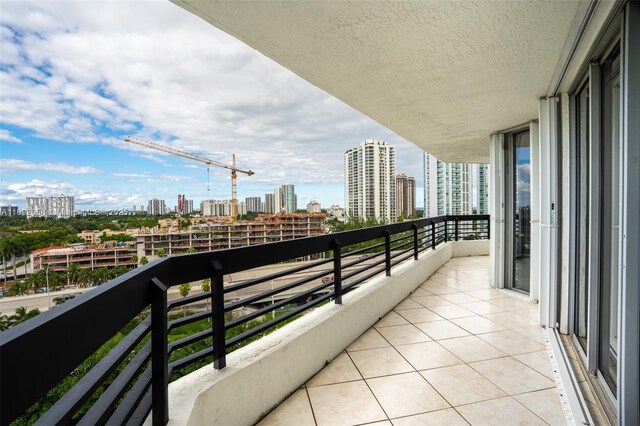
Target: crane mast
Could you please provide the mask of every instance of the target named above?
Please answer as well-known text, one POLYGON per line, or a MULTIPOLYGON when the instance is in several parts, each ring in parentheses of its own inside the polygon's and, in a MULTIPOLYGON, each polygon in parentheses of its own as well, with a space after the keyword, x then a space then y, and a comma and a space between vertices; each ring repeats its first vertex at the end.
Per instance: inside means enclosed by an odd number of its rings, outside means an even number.
POLYGON ((124 141, 148 148, 171 154, 202 163, 227 169, 231 171, 231 175, 232 195, 231 199, 232 215, 232 221, 235 221, 237 216, 237 172, 243 173, 249 176, 253 176, 254 172, 250 170, 244 170, 236 167, 236 158, 235 154, 232 154, 232 165, 209 159, 162 145, 144 140, 136 137, 126 136, 124 141))

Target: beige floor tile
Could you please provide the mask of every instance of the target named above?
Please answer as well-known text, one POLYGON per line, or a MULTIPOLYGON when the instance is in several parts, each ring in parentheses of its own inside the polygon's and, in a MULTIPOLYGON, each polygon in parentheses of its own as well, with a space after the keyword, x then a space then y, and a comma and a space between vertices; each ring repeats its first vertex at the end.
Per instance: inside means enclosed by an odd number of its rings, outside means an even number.
POLYGON ((392 424, 390 420, 387 420, 378 422, 370 423, 366 423, 366 426, 392 426, 392 424))
POLYGON ((393 345, 399 345, 423 342, 432 341, 429 337, 414 325, 410 324, 406 325, 383 327, 379 328, 378 331, 387 341, 393 345))
POLYGON ((468 310, 477 314, 482 315, 492 313, 504 312, 504 309, 497 306, 491 304, 485 301, 477 301, 479 302, 462 303, 458 305, 468 310))
POLYGON ((327 425, 331 426, 340 425, 349 425, 386 420, 387 417, 367 385, 364 381, 352 382, 308 388, 309 397, 318 426, 327 425))
POLYGON ((515 359, 511 357, 506 358, 495 359, 476 362, 469 364, 470 366, 510 395, 518 394, 555 387, 555 382, 515 359))
POLYGON ((408 372, 414 371, 413 367, 393 348, 385 348, 373 349, 351 352, 350 355, 354 363, 363 377, 368 378, 408 372))
POLYGON ((459 326, 472 334, 476 334, 487 333, 506 330, 506 328, 499 324, 486 319, 480 316, 475 315, 470 317, 452 319, 451 322, 459 326))
POLYGON ((357 339, 348 347, 347 346, 347 351, 353 351, 386 347, 390 347, 390 345, 378 332, 375 328, 371 328, 362 335, 357 339))
POLYGON ((526 337, 512 330, 482 334, 478 336, 485 341, 510 355, 514 355, 531 352, 546 350, 545 346, 526 337))
POLYGON ((411 373, 368 379, 367 382, 382 407, 390 418, 417 414, 446 408, 450 408, 447 403, 419 373, 411 373))
POLYGON ((453 305, 453 303, 448 301, 437 295, 421 297, 412 297, 412 299, 421 305, 425 307, 429 308, 433 306, 440 306, 453 305))
POLYGON ((499 324, 508 329, 514 329, 532 327, 538 325, 536 321, 533 321, 517 315, 512 312, 503 312, 499 313, 494 313, 481 315, 489 320, 499 324))
POLYGON ((451 319, 472 316, 476 315, 472 312, 460 307, 457 305, 451 305, 447 306, 435 306, 428 308, 446 319, 451 319))
POLYGON ((443 299, 447 300, 456 304, 479 302, 480 300, 474 297, 464 293, 455 293, 453 294, 445 294, 440 297, 445 298, 443 299))
POLYGON ((419 287, 424 289, 436 295, 448 294, 453 293, 457 293, 458 291, 440 283, 431 280, 427 280, 428 281, 424 284, 419 287))
POLYGON ((382 327, 401 325, 409 324, 410 323, 406 320, 395 311, 391 311, 388 313, 373 326, 377 328, 382 327))
POLYGON ((412 292, 410 296, 413 297, 424 297, 434 295, 431 292, 422 288, 417 288, 412 292))
POLYGON ((350 381, 361 380, 362 377, 353 363, 347 353, 341 353, 307 383, 307 386, 316 386, 339 383, 350 381))
POLYGON ((427 380, 452 406, 456 406, 466 404, 507 396, 504 392, 469 366, 465 364, 454 366, 423 371, 420 372, 427 380))
POLYGON ((521 362, 552 380, 555 380, 554 375, 548 353, 545 348, 545 350, 534 352, 517 355, 514 356, 517 360, 521 362))
POLYGON ((544 345, 545 343, 544 329, 540 325, 536 325, 531 327, 516 328, 513 330, 517 332, 528 338, 544 345))
POLYGON ((465 330, 447 320, 440 321, 433 321, 425 323, 416 324, 416 326, 424 332, 430 337, 435 340, 448 339, 458 337, 469 336, 470 334, 465 330))
POLYGON ((473 284, 474 278, 468 277, 451 277, 439 272, 435 272, 429 279, 435 282, 438 282, 444 285, 454 284, 461 283, 473 284))
POLYGON ((435 411, 418 415, 392 419, 393 426, 467 426, 468 424, 457 412, 456 410, 450 408, 443 410, 435 411))
POLYGON ((468 405, 457 407, 457 411, 472 425, 497 425, 504 426, 545 425, 545 423, 526 408, 510 397, 509 397, 480 402, 468 405))
POLYGON ((494 299, 488 302, 492 304, 510 311, 527 311, 533 305, 529 302, 524 301, 511 297, 506 297, 508 298, 494 299))
POLYGON ((315 421, 308 398, 306 389, 300 389, 288 398, 262 420, 258 424, 258 426, 282 426, 289 425, 293 426, 302 425, 315 425, 315 421))
POLYGON ((468 294, 481 300, 486 300, 484 301, 495 299, 507 297, 505 294, 494 289, 483 289, 481 290, 477 290, 466 292, 468 294))
POLYGON ((465 337, 455 338, 439 341, 438 343, 440 344, 466 363, 477 361, 503 357, 507 356, 506 354, 475 336, 469 336, 465 337))
POLYGON ((420 308, 423 306, 421 305, 412 299, 408 297, 395 307, 394 310, 397 311, 409 309, 413 309, 420 308))
POLYGON ((443 318, 432 311, 424 307, 420 306, 419 308, 415 309, 409 309, 400 311, 399 314, 403 317, 408 321, 413 324, 431 321, 442 320, 443 318))
POLYGON ((395 346, 396 348, 405 359, 417 370, 421 370, 461 364, 461 360, 436 342, 426 342, 422 343, 395 346))
POLYGON ((566 422, 560 401, 557 389, 552 389, 544 390, 513 396, 516 400, 527 408, 550 425, 555 426, 565 425, 566 422))

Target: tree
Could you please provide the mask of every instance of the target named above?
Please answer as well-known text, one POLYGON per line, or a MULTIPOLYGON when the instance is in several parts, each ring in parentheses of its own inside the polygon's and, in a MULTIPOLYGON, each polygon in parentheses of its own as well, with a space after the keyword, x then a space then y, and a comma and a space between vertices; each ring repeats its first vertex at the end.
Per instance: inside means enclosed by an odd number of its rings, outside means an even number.
POLYGON ((165 249, 163 248, 159 248, 157 251, 157 256, 160 257, 165 257, 166 255, 165 249))
POLYGON ((210 292, 211 288, 211 278, 205 278, 202 282, 201 286, 201 290, 206 293, 206 292, 210 292))
POLYGON ((197 250, 193 247, 189 247, 187 251, 188 254, 192 254, 197 252, 197 250))
POLYGON ((20 307, 16 309, 15 314, 10 316, 4 315, 0 316, 0 331, 5 330, 13 326, 36 316, 40 314, 39 308, 34 309, 27 311, 25 307, 20 307))
POLYGON ((135 263, 137 266, 139 259, 137 254, 132 254, 131 257, 131 261, 135 263))
POLYGON ((27 253, 27 248, 23 241, 15 237, 11 237, 5 242, 6 246, 5 250, 12 255, 11 256, 13 271, 13 276, 14 280, 17 280, 16 265, 16 256, 18 256, 27 253))
MULTIPOLYGON (((56 290, 63 285, 63 280, 60 274, 57 272, 53 270, 49 270, 48 273, 48 285, 50 290, 56 290)), ((45 274, 45 280, 47 279, 46 272, 45 274)), ((45 283, 46 285, 46 280, 45 283)))
MULTIPOLYGON (((19 280, 21 281, 17 281, 10 287, 8 292, 10 296, 15 296, 27 294, 30 288, 31 288, 29 284, 24 280, 19 280)), ((30 277, 33 276, 32 274, 30 277)))
POLYGON ((71 263, 67 269, 66 274, 67 281, 68 285, 76 285, 78 281, 78 277, 79 275, 80 269, 78 265, 74 263, 71 263))
POLYGON ((10 251, 9 238, 1 238, 0 241, 0 255, 2 259, 4 276, 4 281, 5 287, 7 283, 6 266, 6 262, 7 258, 11 255, 10 251))
POLYGON ((93 281, 93 275, 91 270, 87 268, 81 268, 78 273, 77 281, 78 285, 79 285, 84 288, 90 285, 93 281))
POLYGON ((144 257, 140 258, 140 265, 146 265, 148 262, 148 258, 146 256, 142 256, 144 257))
POLYGON ((110 274, 109 270, 105 267, 101 267, 93 271, 93 276, 94 282, 98 285, 100 285, 110 280, 110 274))
POLYGON ((191 285, 188 283, 184 284, 182 284, 178 287, 179 293, 182 297, 187 297, 191 289, 191 285))

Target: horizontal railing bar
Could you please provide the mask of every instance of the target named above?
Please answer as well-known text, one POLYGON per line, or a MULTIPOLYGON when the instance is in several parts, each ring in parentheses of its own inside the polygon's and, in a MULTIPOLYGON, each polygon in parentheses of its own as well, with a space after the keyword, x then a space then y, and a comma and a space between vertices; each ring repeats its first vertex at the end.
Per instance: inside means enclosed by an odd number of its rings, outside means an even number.
POLYGON ((152 408, 152 392, 149 388, 140 401, 136 409, 128 420, 126 424, 128 426, 139 426, 145 423, 145 421, 152 408))
POLYGON ((409 254, 407 254, 399 259, 396 260, 391 262, 392 266, 394 266, 398 264, 403 262, 408 259, 412 259, 413 257, 413 251, 411 248, 404 253, 411 251, 411 253, 409 254))
POLYGON ((343 286, 343 292, 347 292, 354 287, 383 272, 385 272, 386 268, 382 267, 364 276, 353 281, 348 284, 343 286))
MULTIPOLYGON (((343 264, 342 267, 343 270, 350 267, 354 266, 358 264, 363 263, 369 260, 375 259, 377 257, 384 256, 385 252, 384 251, 377 253, 373 253, 369 255, 365 256, 363 256, 360 258, 353 261, 349 262, 343 264)), ((343 255, 342 258, 345 258, 348 257, 343 255)))
POLYGON ((107 377, 117 368, 128 355, 142 340, 148 333, 151 327, 151 320, 149 315, 129 333, 66 393, 37 421, 37 424, 45 425, 63 423, 69 422, 75 413, 91 396, 102 384, 107 377))
POLYGON ((346 252, 348 253, 343 253, 342 256, 344 258, 351 256, 355 256, 361 254, 378 254, 376 253, 364 253, 366 252, 376 248, 384 247, 385 243, 383 242, 384 243, 376 244, 375 246, 371 246, 365 247, 357 250, 346 252))
POLYGON ((172 330, 180 327, 186 325, 199 321, 203 319, 211 318, 211 310, 207 310, 202 312, 201 312, 177 319, 168 322, 168 329, 169 333, 172 330))
POLYGON ((211 298, 211 294, 210 291, 194 295, 181 298, 182 299, 175 299, 171 301, 167 304, 167 310, 169 311, 175 308, 189 304, 199 301, 206 300, 211 298))
POLYGON ((225 312, 230 312, 234 310, 262 300, 266 298, 300 286, 307 283, 321 278, 334 271, 330 269, 301 279, 285 285, 242 299, 225 306, 225 312))
POLYGON ((175 341, 168 344, 168 355, 171 355, 175 351, 179 349, 209 337, 213 337, 213 330, 210 328, 200 332, 190 335, 175 341))
POLYGON ((304 265, 279 272, 270 274, 262 277, 246 281, 242 283, 229 286, 224 288, 224 293, 228 293, 256 285, 265 282, 303 271, 325 264, 332 262, 332 259, 326 259, 320 261, 314 262, 310 264, 304 265))
POLYGON ((175 371, 185 367, 186 366, 192 364, 215 354, 212 345, 202 350, 179 359, 170 363, 169 366, 169 376, 171 376, 175 371))
POLYGON ((245 340, 263 332, 267 329, 276 325, 296 315, 333 297, 335 293, 331 292, 321 296, 316 299, 282 315, 267 323, 262 324, 243 333, 234 337, 226 342, 226 347, 230 347, 245 340))
POLYGON ((149 364, 140 375, 132 387, 127 393, 107 422, 108 424, 121 425, 125 424, 131 417, 142 399, 145 395, 146 390, 150 388, 152 375, 151 374, 151 367, 149 364))
POLYGON ((297 294, 290 296, 290 297, 268 305, 253 312, 231 321, 225 324, 225 331, 259 317, 266 313, 270 312, 281 307, 291 303, 296 300, 310 295, 329 287, 333 287, 333 281, 322 284, 297 294))
POLYGON ((411 248, 403 250, 404 251, 397 252, 391 255, 391 259, 395 259, 395 258, 403 255, 409 252, 413 252, 413 247, 411 247, 411 248))
POLYGON ((92 425, 104 424, 108 419, 116 408, 116 404, 119 398, 125 393, 126 389, 131 383, 135 376, 139 374, 148 362, 151 356, 151 341, 148 341, 127 365, 124 369, 109 386, 95 403, 82 418, 79 424, 92 425))
POLYGON ((377 266, 385 263, 387 259, 383 258, 370 265, 366 265, 365 267, 343 274, 342 279, 343 281, 350 278, 358 275, 368 270, 377 266))

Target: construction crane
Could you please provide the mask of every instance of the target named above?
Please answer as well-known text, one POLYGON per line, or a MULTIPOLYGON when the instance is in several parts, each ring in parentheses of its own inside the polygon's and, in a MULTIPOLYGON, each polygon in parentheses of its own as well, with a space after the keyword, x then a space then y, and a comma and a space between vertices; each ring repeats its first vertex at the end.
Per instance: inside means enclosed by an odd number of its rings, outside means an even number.
MULTIPOLYGON (((254 171, 240 169, 236 167, 236 158, 235 154, 232 154, 232 165, 230 165, 220 162, 202 157, 162 145, 147 141, 131 136, 126 136, 124 141, 148 148, 153 149, 203 163, 207 165, 207 173, 209 173, 209 166, 218 166, 230 170, 231 172, 232 198, 231 196, 232 212, 232 216, 231 220, 235 221, 237 217, 237 173, 239 172, 250 176, 254 175, 254 171)), ((209 191, 209 184, 207 188, 209 191)))

